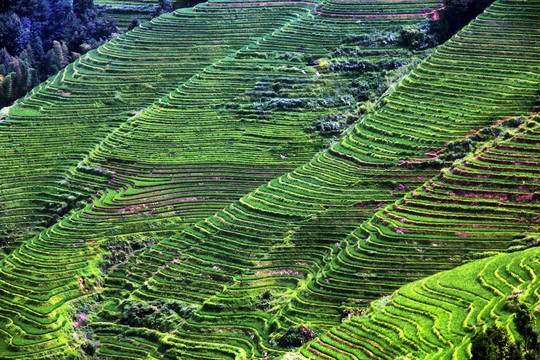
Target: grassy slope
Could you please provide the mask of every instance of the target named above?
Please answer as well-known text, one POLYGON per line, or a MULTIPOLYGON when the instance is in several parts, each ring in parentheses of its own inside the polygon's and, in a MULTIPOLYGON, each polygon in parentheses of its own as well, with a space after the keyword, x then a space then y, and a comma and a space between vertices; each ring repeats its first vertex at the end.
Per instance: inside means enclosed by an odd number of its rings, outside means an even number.
MULTIPOLYGON (((352 282, 335 289, 325 275, 330 274, 338 258, 351 251, 353 244, 341 241, 382 202, 391 202, 429 177, 434 171, 419 171, 406 164, 406 160, 421 161, 432 149, 497 119, 531 109, 538 89, 534 37, 522 23, 529 22, 532 27, 538 22, 538 3, 532 2, 525 18, 521 2, 499 1, 482 16, 440 49, 438 53, 419 67, 386 101, 387 105, 361 123, 341 142, 306 165, 264 186, 210 218, 174 237, 148 249, 125 267, 112 274, 108 281, 113 297, 147 300, 166 297, 203 305, 197 316, 175 334, 176 353, 188 357, 203 356, 210 348, 233 345, 248 357, 263 356, 264 352, 277 350, 270 341, 292 324, 310 323, 315 328, 323 329, 340 320, 340 314, 348 307, 357 307, 383 293, 389 293, 403 283, 431 273, 434 269, 432 264, 411 264, 417 272, 395 279, 393 265, 382 261, 393 254, 366 255, 366 259, 379 262, 380 272, 370 288, 358 287, 364 274, 356 274, 352 282), (287 304, 268 311, 253 310, 263 289, 270 289, 287 304), (505 41, 496 44, 489 40, 493 33, 506 33, 505 41), (200 344, 196 349, 188 350, 195 343, 200 344)), ((104 348, 119 349, 117 340, 125 330, 120 326, 104 322, 97 326, 104 348)), ((444 252, 446 256, 468 250, 462 245, 444 252)), ((135 341, 128 345, 136 348, 142 346, 135 341)), ((440 261, 441 269, 451 265, 440 261)), ((114 317, 114 306, 110 306, 110 316, 114 317)), ((135 334, 147 336, 141 328, 135 334)))
MULTIPOLYGON (((269 14, 261 21, 258 7, 202 6, 161 17, 113 40, 98 50, 87 55, 35 90, 0 119, 0 175, 3 179, 0 191, 0 211, 4 220, 0 241, 7 251, 55 222, 58 215, 82 206, 77 201, 87 199, 99 189, 130 187, 126 195, 140 202, 146 189, 160 185, 155 193, 171 195, 183 191, 184 199, 179 209, 186 217, 174 226, 206 217, 257 186, 307 161, 325 140, 306 134, 305 127, 316 117, 342 108, 344 104, 320 106, 309 113, 279 109, 275 117, 269 118, 270 110, 255 108, 268 91, 261 84, 280 89, 272 95, 277 100, 290 95, 312 102, 323 96, 336 95, 346 77, 333 73, 318 79, 315 68, 306 65, 307 58, 323 57, 349 33, 365 29, 389 27, 384 20, 367 22, 364 27, 358 27, 355 20, 337 19, 332 23, 337 32, 320 40, 328 26, 305 16, 311 6, 283 4, 264 9, 269 14), (205 190, 196 202, 193 192, 185 192, 197 179, 203 181, 205 190), (258 172, 244 170, 247 160, 253 166, 252 150, 257 152, 258 172), (290 37, 296 37, 303 45, 290 48, 290 37), (217 135, 218 128, 226 123, 228 131, 217 135), (227 103, 236 103, 241 109, 227 109, 227 103), (116 175, 107 183, 107 169, 116 175), (208 200, 205 205, 194 205, 198 200, 208 200), (195 169, 202 173, 199 177, 191 175, 195 169), (296 54, 300 58, 288 60, 290 54, 296 54), (227 189, 223 189, 226 179, 231 180, 227 189), (287 160, 279 156, 289 153, 287 160), (233 163, 224 164, 225 157, 233 163)), ((123 195, 112 211, 136 213, 123 195)), ((394 47, 373 49, 380 57, 393 56, 394 47)), ((399 22, 415 22, 424 18, 410 18, 399 22)), ((169 213, 162 205, 158 214, 169 213)))
MULTIPOLYGON (((137 18, 141 22, 151 18, 154 7, 158 5, 159 1, 157 0, 96 0, 94 3, 99 11, 101 11, 101 15, 114 18, 117 21, 120 28, 125 30, 133 18, 137 18)), ((190 7, 205 1, 195 0, 172 0, 173 9, 190 7)))
POLYGON ((519 235, 525 232, 537 232, 540 222, 540 186, 537 173, 540 132, 538 125, 538 117, 534 117, 523 125, 472 154, 405 195, 402 199, 377 211, 373 217, 364 223, 349 236, 341 250, 322 270, 303 295, 302 302, 311 304, 312 309, 319 303, 331 303, 335 299, 342 299, 342 309, 353 306, 363 299, 373 298, 377 294, 390 294, 397 286, 459 265, 473 253, 505 251, 509 248, 523 246, 527 241, 519 235))
POLYGON ((477 260, 452 270, 437 274, 404 286, 390 296, 373 302, 365 316, 355 317, 305 346, 299 351, 306 357, 316 359, 394 359, 399 356, 408 356, 415 359, 465 359, 470 356, 469 348, 471 338, 481 327, 499 323, 508 329, 514 338, 520 339, 513 323, 513 311, 509 305, 515 297, 532 308, 540 304, 540 283, 537 278, 540 268, 540 252, 537 247, 528 250, 477 260))
POLYGON ((55 220, 54 216, 62 206, 71 201, 71 208, 77 207, 72 199, 85 200, 104 184, 103 176, 92 176, 82 174, 84 181, 72 184, 67 181, 76 171, 79 164, 108 134, 129 122, 132 117, 182 84, 211 64, 234 53, 256 38, 269 33, 296 17, 296 9, 289 11, 283 10, 282 17, 256 22, 257 13, 244 12, 243 19, 234 19, 234 11, 205 13, 190 10, 163 16, 129 33, 122 35, 96 50, 89 53, 40 86, 10 109, 7 116, 2 116, 0 124, 0 176, 2 180, 0 199, 0 211, 3 217, 3 225, 0 240, 16 246, 19 239, 29 238, 55 220), (236 26, 242 27, 242 32, 238 31, 236 26), (192 36, 195 31, 200 36, 192 36))
MULTIPOLYGON (((420 21, 422 17, 408 18, 387 24, 386 19, 369 20, 359 27, 356 19, 335 19, 330 24, 335 31, 327 35, 328 24, 305 15, 312 6, 303 4, 279 4, 265 9, 269 16, 259 20, 260 9, 255 6, 201 6, 161 17, 116 39, 79 60, 21 101, 0 120, 1 178, 0 211, 5 220, 0 239, 6 250, 15 248, 21 240, 29 238, 57 220, 57 216, 83 206, 78 201, 87 199, 99 189, 126 190, 115 199, 109 193, 109 213, 141 214, 147 210, 166 217, 172 213, 164 207, 165 200, 177 199, 167 207, 178 206, 183 218, 174 225, 188 224, 208 216, 257 186, 307 161, 325 140, 306 134, 305 129, 315 117, 342 110, 345 104, 341 103, 312 107, 309 113, 295 109, 260 109, 258 102, 270 92, 264 86, 277 89, 269 100, 280 101, 282 97, 293 96, 312 103, 323 97, 337 97, 348 75, 326 74, 319 79, 313 66, 306 65, 307 60, 327 55, 347 34, 420 21), (257 172, 245 169, 248 160, 251 167, 257 161, 257 172), (302 46, 291 46, 290 38, 296 38, 302 46), (201 184, 205 190, 195 193, 193 187, 201 184), (157 209, 153 205, 158 195, 162 205, 157 209), (227 132, 218 133, 221 126, 227 126, 227 132), (226 107, 234 102, 240 109, 226 107)), ((395 46, 369 48, 366 57, 378 59, 396 56, 395 46)))
MULTIPOLYGON (((271 121, 261 121, 257 116, 213 107, 216 103, 242 98, 259 80, 290 79, 294 89, 284 88, 288 92, 307 99, 320 97, 319 85, 326 89, 340 86, 339 76, 328 74, 319 80, 315 69, 300 62, 279 57, 293 50, 313 56, 324 56, 349 32, 359 31, 357 20, 335 19, 330 24, 337 32, 321 40, 329 25, 307 14, 309 6, 283 4, 266 9, 267 15, 262 21, 258 7, 203 6, 166 15, 116 39, 72 65, 25 98, 2 119, 0 129, 6 136, 2 137, 2 210, 12 253, 2 261, 1 330, 4 336, 0 351, 4 357, 43 356, 78 352, 77 340, 71 332, 70 318, 65 314, 66 302, 101 289, 100 261, 104 255, 115 258, 118 235, 137 236, 143 231, 145 246, 155 242, 154 235, 163 232, 163 223, 155 224, 154 219, 173 219, 175 228, 207 216, 260 184, 303 163, 313 155, 322 140, 307 136, 302 127, 316 116, 336 109, 330 107, 318 108, 310 112, 282 111, 271 121), (47 220, 54 220, 55 207, 65 205, 73 198, 84 198, 100 189, 94 202, 81 211, 73 212, 44 231, 40 231, 47 220), (264 170, 253 175, 245 164, 255 149, 264 170), (196 198, 201 182, 205 182, 216 199, 196 198), (297 155, 281 158, 283 143, 297 155), (215 196, 223 187, 233 194, 221 199, 215 196), (286 46, 292 38, 301 39, 302 46, 286 46), (167 196, 152 199, 155 189, 163 190, 167 196), (182 205, 181 216, 165 208, 182 205), (270 52, 275 58, 261 58, 260 52, 270 52), (228 120, 227 132, 215 136, 228 120), (231 181, 238 185, 239 191, 230 191, 231 181), (207 131, 202 138, 199 129, 203 123, 207 131), (193 167, 204 171, 193 177, 193 167), (251 76, 245 80, 247 70, 251 76)), ((374 20, 364 23, 365 29, 388 26, 385 21, 374 20)), ((405 23, 424 19, 406 18, 405 23)), ((253 105, 249 98, 243 102, 253 105)))

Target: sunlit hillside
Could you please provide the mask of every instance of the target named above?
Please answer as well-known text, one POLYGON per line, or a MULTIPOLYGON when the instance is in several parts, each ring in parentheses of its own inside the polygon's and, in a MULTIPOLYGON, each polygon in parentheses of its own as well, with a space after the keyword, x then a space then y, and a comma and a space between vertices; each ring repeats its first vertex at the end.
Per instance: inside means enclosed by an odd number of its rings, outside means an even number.
MULTIPOLYGON (((0 113, 0 359, 486 359, 493 355, 514 359, 534 359, 537 349, 536 308, 540 303, 537 274, 540 219, 539 145, 540 47, 540 0, 497 0, 447 41, 441 40, 456 3, 424 0, 212 1, 187 5, 135 25, 133 29, 84 54, 0 113), (507 337, 495 345, 493 330, 507 337)), ((157 2, 103 1, 98 4, 153 8, 157 2)))

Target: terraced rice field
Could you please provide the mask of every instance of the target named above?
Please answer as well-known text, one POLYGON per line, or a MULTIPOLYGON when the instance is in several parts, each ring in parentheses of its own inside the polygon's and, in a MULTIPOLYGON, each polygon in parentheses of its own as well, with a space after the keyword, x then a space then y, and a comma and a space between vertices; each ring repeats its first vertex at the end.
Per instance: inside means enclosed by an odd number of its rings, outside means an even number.
MULTIPOLYGON (((159 0, 96 0, 94 3, 97 9, 101 12, 101 16, 110 17, 116 20, 121 30, 125 31, 133 19, 136 18, 140 21, 143 22, 152 18, 153 9, 159 5, 159 0)), ((170 2, 174 9, 191 7, 204 1, 194 0, 171 0, 170 2)))
MULTIPOLYGON (((525 245, 521 233, 537 231, 539 207, 537 173, 539 127, 533 119, 515 131, 512 138, 487 148, 473 159, 458 164, 443 176, 434 178, 418 189, 408 193, 403 199, 379 212, 342 244, 325 244, 320 241, 319 247, 298 244, 296 233, 289 232, 285 239, 296 243, 255 248, 255 240, 250 245, 249 253, 238 248, 232 263, 223 253, 230 250, 217 244, 232 243, 222 228, 214 231, 218 220, 223 222, 243 209, 233 205, 214 218, 211 224, 199 224, 199 229, 150 248, 146 254, 133 260, 134 264, 127 274, 124 290, 144 281, 129 297, 148 301, 166 296, 203 305, 198 315, 182 338, 208 338, 208 332, 214 332, 215 339, 226 338, 226 328, 243 329, 245 335, 264 336, 261 332, 270 330, 273 322, 307 323, 320 327, 340 320, 361 307, 362 303, 390 293, 405 283, 461 264, 463 256, 471 252, 500 251, 525 245), (278 311, 256 311, 262 289, 270 289, 276 297, 287 294, 290 302, 278 311), (499 190, 496 197, 483 186, 479 188, 479 178, 471 171, 489 158, 498 160, 499 166, 482 172, 480 178, 499 190), (459 173, 462 193, 457 196, 447 188, 459 173), (193 237, 205 229, 216 234, 212 241, 193 237), (503 158, 508 167, 523 166, 511 174, 504 176, 503 158), (431 200, 434 214, 427 212, 427 193, 438 200, 431 200), (207 334, 190 334, 197 326, 207 334), (414 207, 424 211, 423 217, 409 209, 414 207), (460 218, 459 224, 452 224, 452 218, 460 218), (483 216, 471 216, 480 209, 483 216)), ((246 235, 240 239, 237 220, 236 231, 232 236, 246 248, 246 235)), ((229 344, 239 340, 236 332, 231 338, 223 341, 229 344)), ((264 341, 256 345, 269 352, 264 341)), ((117 284, 113 276, 109 289, 117 284)), ((313 241, 313 231, 305 234, 313 241)))
MULTIPOLYGON (((323 90, 332 93, 342 82, 338 74, 319 75, 315 68, 300 61, 287 60, 286 54, 293 49, 314 58, 324 56, 350 32, 350 21, 338 20, 331 23, 338 32, 319 41, 329 26, 309 16, 310 4, 272 4, 265 10, 269 17, 261 22, 259 6, 202 6, 165 15, 119 37, 81 59, 37 89, 2 116, 2 193, 3 239, 5 254, 4 307, 6 342, 1 353, 40 354, 66 351, 64 304, 100 284, 99 263, 107 243, 136 239, 150 245, 162 236, 206 217, 263 183, 284 173, 307 161, 325 140, 306 133, 305 128, 314 117, 352 106, 344 103, 316 104, 323 90), (281 104, 281 92, 313 104, 309 113, 280 106, 272 118, 255 107, 261 96, 281 104), (18 286, 24 286, 27 311, 16 317, 7 302, 16 296, 18 286), (301 36, 300 46, 288 48, 291 36, 301 36), (261 58, 264 51, 271 52, 271 59, 261 58), (246 106, 229 109, 229 102, 246 106), (268 85, 277 92, 268 97, 268 85), (90 205, 83 205, 90 196, 90 205)), ((381 28, 389 26, 381 21, 381 28)))
POLYGON ((495 256, 470 263, 453 270, 438 274, 402 287, 392 296, 373 302, 367 314, 348 321, 325 334, 299 351, 309 359, 392 359, 407 355, 415 359, 470 359, 470 338, 477 330, 496 322, 509 330, 515 339, 521 338, 513 323, 514 313, 509 304, 516 299, 532 308, 539 306, 539 283, 536 278, 540 271, 539 252, 537 248, 516 253, 495 256))
POLYGON ((79 199, 86 198, 96 190, 92 185, 104 182, 100 169, 76 169, 79 163, 114 130, 118 132, 129 124, 132 117, 137 116, 154 102, 171 92, 219 59, 235 53, 252 37, 262 36, 287 22, 290 13, 267 23, 256 20, 254 12, 250 20, 247 11, 242 22, 234 19, 234 12, 208 14, 206 21, 194 11, 185 11, 165 16, 114 40, 79 60, 39 87, 12 109, 0 124, 2 147, 1 169, 2 173, 2 214, 6 225, 12 228, 12 233, 5 236, 17 237, 18 233, 31 234, 33 229, 39 229, 50 223, 52 214, 73 198, 79 199), (80 187, 63 184, 71 174, 76 172, 90 179, 80 187), (216 34, 212 39, 202 35, 205 27, 216 34), (231 28, 233 22, 244 28, 241 33, 231 28), (191 36, 195 28, 202 34, 199 38, 191 36), (172 40, 170 34, 177 34, 172 40))
POLYGON ((394 203, 381 209, 347 238, 346 246, 321 272, 321 276, 315 279, 300 306, 313 308, 340 298, 344 309, 366 299, 372 299, 382 294, 390 295, 391 291, 405 282, 421 278, 457 266, 472 253, 502 252, 510 248, 517 249, 526 245, 522 233, 537 232, 540 223, 539 212, 540 201, 537 166, 539 130, 537 117, 514 131, 511 138, 491 146, 444 171, 394 203))
MULTIPOLYGON (((339 91, 351 82, 346 75, 326 69, 323 61, 349 37, 421 22, 435 15, 442 5, 431 1, 309 2, 210 2, 161 16, 117 38, 67 68, 3 114, 0 124, 0 206, 5 254, 0 264, 0 354, 7 358, 76 356, 88 339, 99 341, 98 356, 113 358, 180 358, 185 359, 262 358, 284 354, 277 341, 290 326, 309 326, 319 336, 382 295, 392 294, 401 285, 460 265, 472 252, 501 251, 521 244, 517 235, 538 230, 538 124, 535 118, 442 172, 434 160, 447 144, 497 122, 533 112, 540 83, 538 35, 530 29, 540 29, 540 1, 498 0, 481 16, 440 47, 337 141, 321 152, 328 139, 305 130, 316 119, 351 110, 358 103, 339 91), (167 300, 193 312, 172 316, 173 329, 165 331, 144 326, 128 326, 121 312, 132 304, 167 300)), ((327 334, 301 351, 308 356, 336 355, 327 334)), ((371 47, 353 46, 365 56, 396 57, 395 45, 371 47)))
MULTIPOLYGON (((417 264, 419 246, 411 244, 413 259, 400 276, 395 277, 395 266, 401 270, 402 263, 388 262, 385 255, 366 248, 367 271, 355 257, 359 269, 337 274, 336 263, 356 246, 355 241, 343 241, 348 233, 367 219, 373 210, 391 203, 436 174, 436 169, 418 170, 406 161, 419 162, 429 158, 429 154, 449 140, 464 136, 472 129, 487 125, 495 119, 511 116, 517 102, 506 98, 504 90, 490 93, 493 98, 477 98, 474 107, 465 103, 456 109, 456 99, 467 87, 462 79, 469 79, 472 99, 486 71, 471 67, 468 74, 456 69, 454 82, 448 75, 440 82, 428 70, 441 67, 449 53, 456 57, 460 47, 468 55, 472 41, 485 43, 473 30, 486 34, 482 25, 505 7, 505 3, 497 3, 493 9, 466 29, 419 67, 386 101, 386 105, 358 125, 345 139, 304 166, 263 186, 204 221, 176 236, 150 248, 131 260, 131 265, 123 271, 121 267, 109 276, 107 286, 119 300, 128 296, 124 291, 130 288, 130 298, 150 301, 164 296, 202 306, 195 318, 188 320, 188 325, 178 331, 178 343, 187 345, 203 341, 233 344, 248 358, 278 351, 275 342, 289 325, 308 323, 314 328, 323 329, 340 321, 345 310, 357 308, 383 294, 391 292, 404 283, 459 264, 462 252, 477 250, 464 248, 462 243, 453 248, 438 250, 445 255, 445 262, 436 261, 417 264), (382 136, 369 138, 367 129, 374 129, 378 119, 384 118, 387 126, 392 113, 404 114, 405 119, 419 118, 425 132, 411 131, 408 137, 395 137, 393 147, 382 136), (256 306, 261 289, 270 289, 287 300, 286 304, 269 311, 257 311, 256 306), (422 107, 417 102, 401 100, 414 97, 417 90, 422 94, 422 79, 426 88, 442 88, 430 102, 438 107, 422 107), (449 118, 459 116, 460 121, 453 126, 449 118), (367 287, 365 279, 374 277, 367 287)), ((98 334, 102 332, 103 351, 120 351, 116 340, 123 327, 104 323, 96 325, 98 334)), ((501 62, 498 73, 491 71, 485 86, 498 79, 502 87, 523 82, 525 78, 511 80, 522 71, 505 73, 501 62)), ((512 228, 497 244, 499 250, 514 244, 502 242, 535 225, 534 218, 512 228)), ((536 80, 532 80, 528 105, 531 109, 535 99, 536 80)), ((182 356, 195 357, 204 351, 198 348, 192 352, 183 349, 182 356)), ((491 54, 497 58, 508 51, 489 49, 484 55, 491 54)), ((517 19, 509 20, 505 17, 498 25, 505 28, 517 19)), ((479 238, 476 247, 485 247, 486 238, 479 238)), ((537 74, 533 66, 522 73, 537 74)), ((514 44, 525 44, 518 35, 514 44)), ((394 247, 385 250, 390 256, 395 245, 385 244, 394 247)), ((461 231, 461 227, 451 232, 454 236, 461 231)), ((507 94, 515 93, 509 86, 507 94)), ((476 65, 482 68, 487 62, 476 65)), ((488 27, 493 30, 493 20, 488 27)))
MULTIPOLYGON (((2 196, 0 208, 6 224, 1 239, 14 245, 38 232, 100 189, 125 189, 132 200, 120 199, 109 212, 133 214, 135 209, 170 214, 169 207, 177 205, 186 209, 182 223, 204 218, 261 184, 308 161, 325 140, 306 133, 305 128, 315 118, 342 108, 354 106, 354 102, 338 100, 338 89, 345 80, 337 74, 318 77, 316 69, 299 60, 287 60, 288 53, 294 50, 298 55, 315 58, 327 55, 350 30, 350 21, 331 22, 337 33, 321 41, 329 25, 308 18, 309 6, 302 4, 278 5, 266 9, 272 16, 260 22, 258 7, 207 6, 166 15, 117 38, 74 64, 39 88, 13 108, 0 124, 2 133, 2 196), (288 106, 285 95, 311 106, 308 114, 288 106), (291 37, 300 37, 303 46, 287 48, 291 37), (159 209, 153 210, 156 196, 167 197, 159 209), (207 207, 193 204, 198 198, 207 200, 207 207), (197 193, 185 192, 189 186, 202 190, 197 193), (319 105, 318 99, 324 95, 331 99, 319 105), (260 100, 273 109, 260 108, 260 100), (217 132, 226 122, 227 132, 217 132), (167 205, 172 196, 181 199, 167 205), (277 111, 275 119, 266 113, 277 111)), ((389 47, 389 56, 396 51, 389 47)))

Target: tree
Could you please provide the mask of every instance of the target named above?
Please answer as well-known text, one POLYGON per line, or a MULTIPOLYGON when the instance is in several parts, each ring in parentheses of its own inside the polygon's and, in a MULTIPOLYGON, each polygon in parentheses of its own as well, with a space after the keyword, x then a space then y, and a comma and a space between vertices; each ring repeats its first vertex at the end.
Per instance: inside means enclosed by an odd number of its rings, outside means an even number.
POLYGON ((42 38, 45 51, 46 51, 52 47, 52 41, 64 38, 65 39, 64 29, 70 25, 70 16, 76 18, 75 14, 73 14, 70 0, 57 0, 52 4, 49 16, 49 20, 44 29, 42 38))
POLYGON ((166 13, 171 12, 173 11, 173 7, 170 1, 171 0, 159 0, 158 5, 154 7, 153 8, 152 17, 156 17, 160 15, 166 13))
POLYGON ((4 96, 1 100, 2 100, 2 106, 5 106, 11 102, 13 91, 13 78, 12 73, 9 73, 4 79, 2 83, 3 90, 4 96))
POLYGON ((429 32, 431 32, 427 24, 419 26, 403 26, 400 32, 400 41, 401 45, 412 50, 423 50, 436 45, 435 36, 429 32))
POLYGON ((33 35, 33 25, 31 20, 27 17, 20 17, 20 26, 18 34, 16 40, 17 48, 21 51, 25 49, 30 43, 32 39, 33 35))
MULTIPOLYGON (((0 50, 0 75, 2 75, 2 106, 6 106, 15 99, 26 94, 32 87, 57 72, 83 53, 102 44, 111 38, 112 34, 120 31, 112 18, 98 19, 94 6, 93 0, 73 0, 73 6, 70 0, 22 0, 12 1, 1 0, 1 4, 6 11, 0 13, 0 44, 5 47, 0 50)), ((162 1, 162 6, 167 7, 167 3, 162 1)))
POLYGON ((94 10, 94 4, 93 0, 73 0, 73 12, 80 18, 85 18, 87 17, 90 10, 94 10))
POLYGON ((69 55, 69 51, 67 46, 65 42, 63 40, 61 43, 62 60, 61 64, 62 68, 68 65, 71 61, 71 59, 69 55))
POLYGON ((62 55, 62 48, 59 42, 55 40, 53 43, 53 48, 48 51, 46 55, 46 74, 54 74, 59 71, 62 67, 63 58, 62 55))
POLYGON ((314 338, 314 331, 306 327, 299 327, 291 326, 287 331, 279 340, 279 345, 284 348, 297 347, 301 346, 314 338))
POLYGON ((12 96, 17 97, 21 89, 26 85, 25 78, 20 62, 17 58, 12 58, 12 63, 11 61, 8 67, 8 74, 13 74, 13 85, 12 83, 13 92, 12 96))
POLYGON ((8 66, 11 61, 11 56, 7 50, 5 49, 7 48, 2 48, 0 51, 0 74, 5 75, 3 76, 7 75, 8 66))
POLYGON ((532 312, 525 303, 521 303, 516 307, 515 314, 514 323, 517 330, 523 338, 525 347, 525 351, 529 352, 533 352, 535 357, 538 344, 538 332, 535 328, 535 318, 532 312))
POLYGON ((41 0, 18 0, 16 4, 12 9, 20 17, 26 17, 32 20, 32 22, 43 22, 47 21, 48 15, 49 10, 50 12, 50 5, 49 1, 41 0))
POLYGON ((19 46, 18 40, 21 36, 23 29, 21 21, 18 15, 11 11, 4 14, 0 14, 0 44, 3 44, 9 53, 14 54, 18 53, 25 48, 19 46))
POLYGON ((32 43, 28 46, 27 51, 28 62, 32 68, 36 70, 38 74, 44 71, 43 65, 43 61, 45 57, 45 54, 41 37, 37 36, 32 39, 32 43))
POLYGON ((476 333, 471 340, 471 348, 472 360, 533 360, 537 358, 538 338, 538 332, 535 327, 536 318, 532 310, 525 304, 521 303, 516 306, 513 321, 517 331, 523 337, 523 342, 519 341, 517 345, 509 340, 509 336, 507 330, 501 326, 492 326, 476 333), (520 347, 524 344, 524 350, 520 347), (522 349, 525 353, 522 357, 522 349))
POLYGON ((58 69, 62 69, 62 64, 65 63, 65 58, 64 58, 61 44, 57 40, 53 41, 52 56, 52 60, 54 65, 56 65, 58 69))
POLYGON ((128 31, 133 29, 139 26, 140 24, 140 22, 138 18, 134 17, 135 18, 132 18, 130 23, 127 28, 128 31))
POLYGON ((492 326, 482 331, 477 332, 473 337, 471 341, 471 353, 472 355, 471 360, 501 360, 505 359, 509 348, 512 346, 507 333, 506 329, 499 325, 497 326, 492 326))
MULTIPOLYGON (((6 99, 4 95, 4 90, 3 86, 4 76, 0 74, 0 107, 1 107, 5 106, 3 105, 4 99, 6 99)), ((1 243, 0 241, 0 246, 4 246, 1 243)), ((1 241, 1 237, 0 235, 0 239, 1 241)))
POLYGON ((471 351, 472 355, 471 360, 497 360, 497 349, 495 345, 491 340, 488 335, 484 332, 479 332, 471 339, 471 351))
POLYGON ((514 323, 519 333, 523 336, 525 329, 526 325, 534 323, 534 318, 532 313, 529 309, 527 305, 521 302, 516 308, 515 313, 514 323))
POLYGON ((11 61, 8 66, 7 71, 7 75, 2 82, 2 99, 1 106, 5 106, 14 100, 24 95, 35 85, 40 84, 35 70, 25 61, 15 57, 11 57, 11 61))
POLYGON ((491 340, 495 346, 498 359, 503 359, 509 342, 509 337, 506 329, 499 325, 493 326, 487 329, 486 332, 487 335, 491 340))
POLYGON ((4 13, 8 11, 16 4, 16 0, 2 0, 0 3, 0 13, 4 13))
POLYGON ((514 342, 510 342, 507 349, 506 356, 506 360, 522 360, 522 353, 520 348, 514 342))
POLYGON ((525 350, 529 352, 530 351, 534 352, 536 355, 536 351, 538 344, 538 331, 533 327, 532 323, 527 323, 521 333, 523 337, 525 345, 525 350))

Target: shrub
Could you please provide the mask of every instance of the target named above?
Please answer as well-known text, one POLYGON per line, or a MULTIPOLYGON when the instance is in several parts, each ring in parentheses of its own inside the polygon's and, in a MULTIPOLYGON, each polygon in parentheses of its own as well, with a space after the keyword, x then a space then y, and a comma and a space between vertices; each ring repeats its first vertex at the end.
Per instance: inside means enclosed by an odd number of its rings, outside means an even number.
POLYGON ((185 319, 191 317, 197 308, 193 305, 174 300, 161 300, 150 302, 143 302, 126 300, 120 304, 120 309, 121 313, 119 323, 135 327, 144 327, 154 329, 161 331, 168 331, 172 330, 183 323, 185 319))
POLYGON ((401 45, 411 50, 424 50, 430 47, 437 45, 435 37, 431 32, 428 24, 423 24, 419 26, 404 26, 400 31, 400 41, 401 45))
POLYGON ((501 326, 492 326, 483 331, 479 332, 472 337, 471 344, 471 353, 472 355, 471 360, 500 360, 504 359, 509 342, 508 339, 508 335, 506 329, 501 326))
POLYGON ((282 336, 278 342, 280 346, 286 348, 295 347, 299 347, 311 340, 312 340, 314 336, 314 332, 310 329, 306 327, 295 327, 293 326, 288 329, 286 333, 282 336))
POLYGON ((139 26, 140 24, 140 20, 138 18, 134 17, 135 18, 132 18, 130 23, 127 28, 128 31, 133 29, 139 26))
POLYGON ((93 356, 95 353, 98 346, 98 344, 96 341, 92 341, 88 340, 81 344, 81 348, 85 354, 89 356, 93 356))
POLYGON ((108 179, 112 178, 112 177, 114 173, 110 171, 102 169, 103 168, 93 166, 85 165, 78 165, 76 169, 77 171, 90 175, 100 176, 104 176, 108 179))
POLYGON ((258 298, 258 300, 255 305, 255 307, 262 310, 266 310, 270 307, 271 307, 274 300, 274 297, 271 291, 267 290, 265 290, 258 298))
POLYGON ((349 35, 343 38, 341 42, 344 44, 353 44, 358 45, 364 47, 377 47, 383 45, 392 45, 397 42, 398 34, 396 29, 392 30, 392 29, 383 31, 376 29, 369 33, 364 33, 349 35))
POLYGON ((508 344, 508 345, 506 353, 506 360, 521 360, 522 358, 522 353, 520 348, 514 343, 512 342, 508 344))
POLYGON ((156 17, 160 15, 166 13, 171 12, 173 11, 173 7, 170 1, 171 0, 159 0, 158 5, 154 7, 153 6, 152 17, 156 17))
POLYGON ((520 303, 516 308, 514 322, 517 330, 523 338, 526 351, 531 351, 536 350, 538 342, 538 331, 534 328, 535 322, 535 318, 532 312, 526 304, 520 303))
POLYGON ((347 120, 343 115, 339 114, 334 114, 330 115, 324 115, 316 118, 311 122, 310 127, 311 133, 317 132, 323 136, 330 136, 337 135, 347 124, 347 120))

